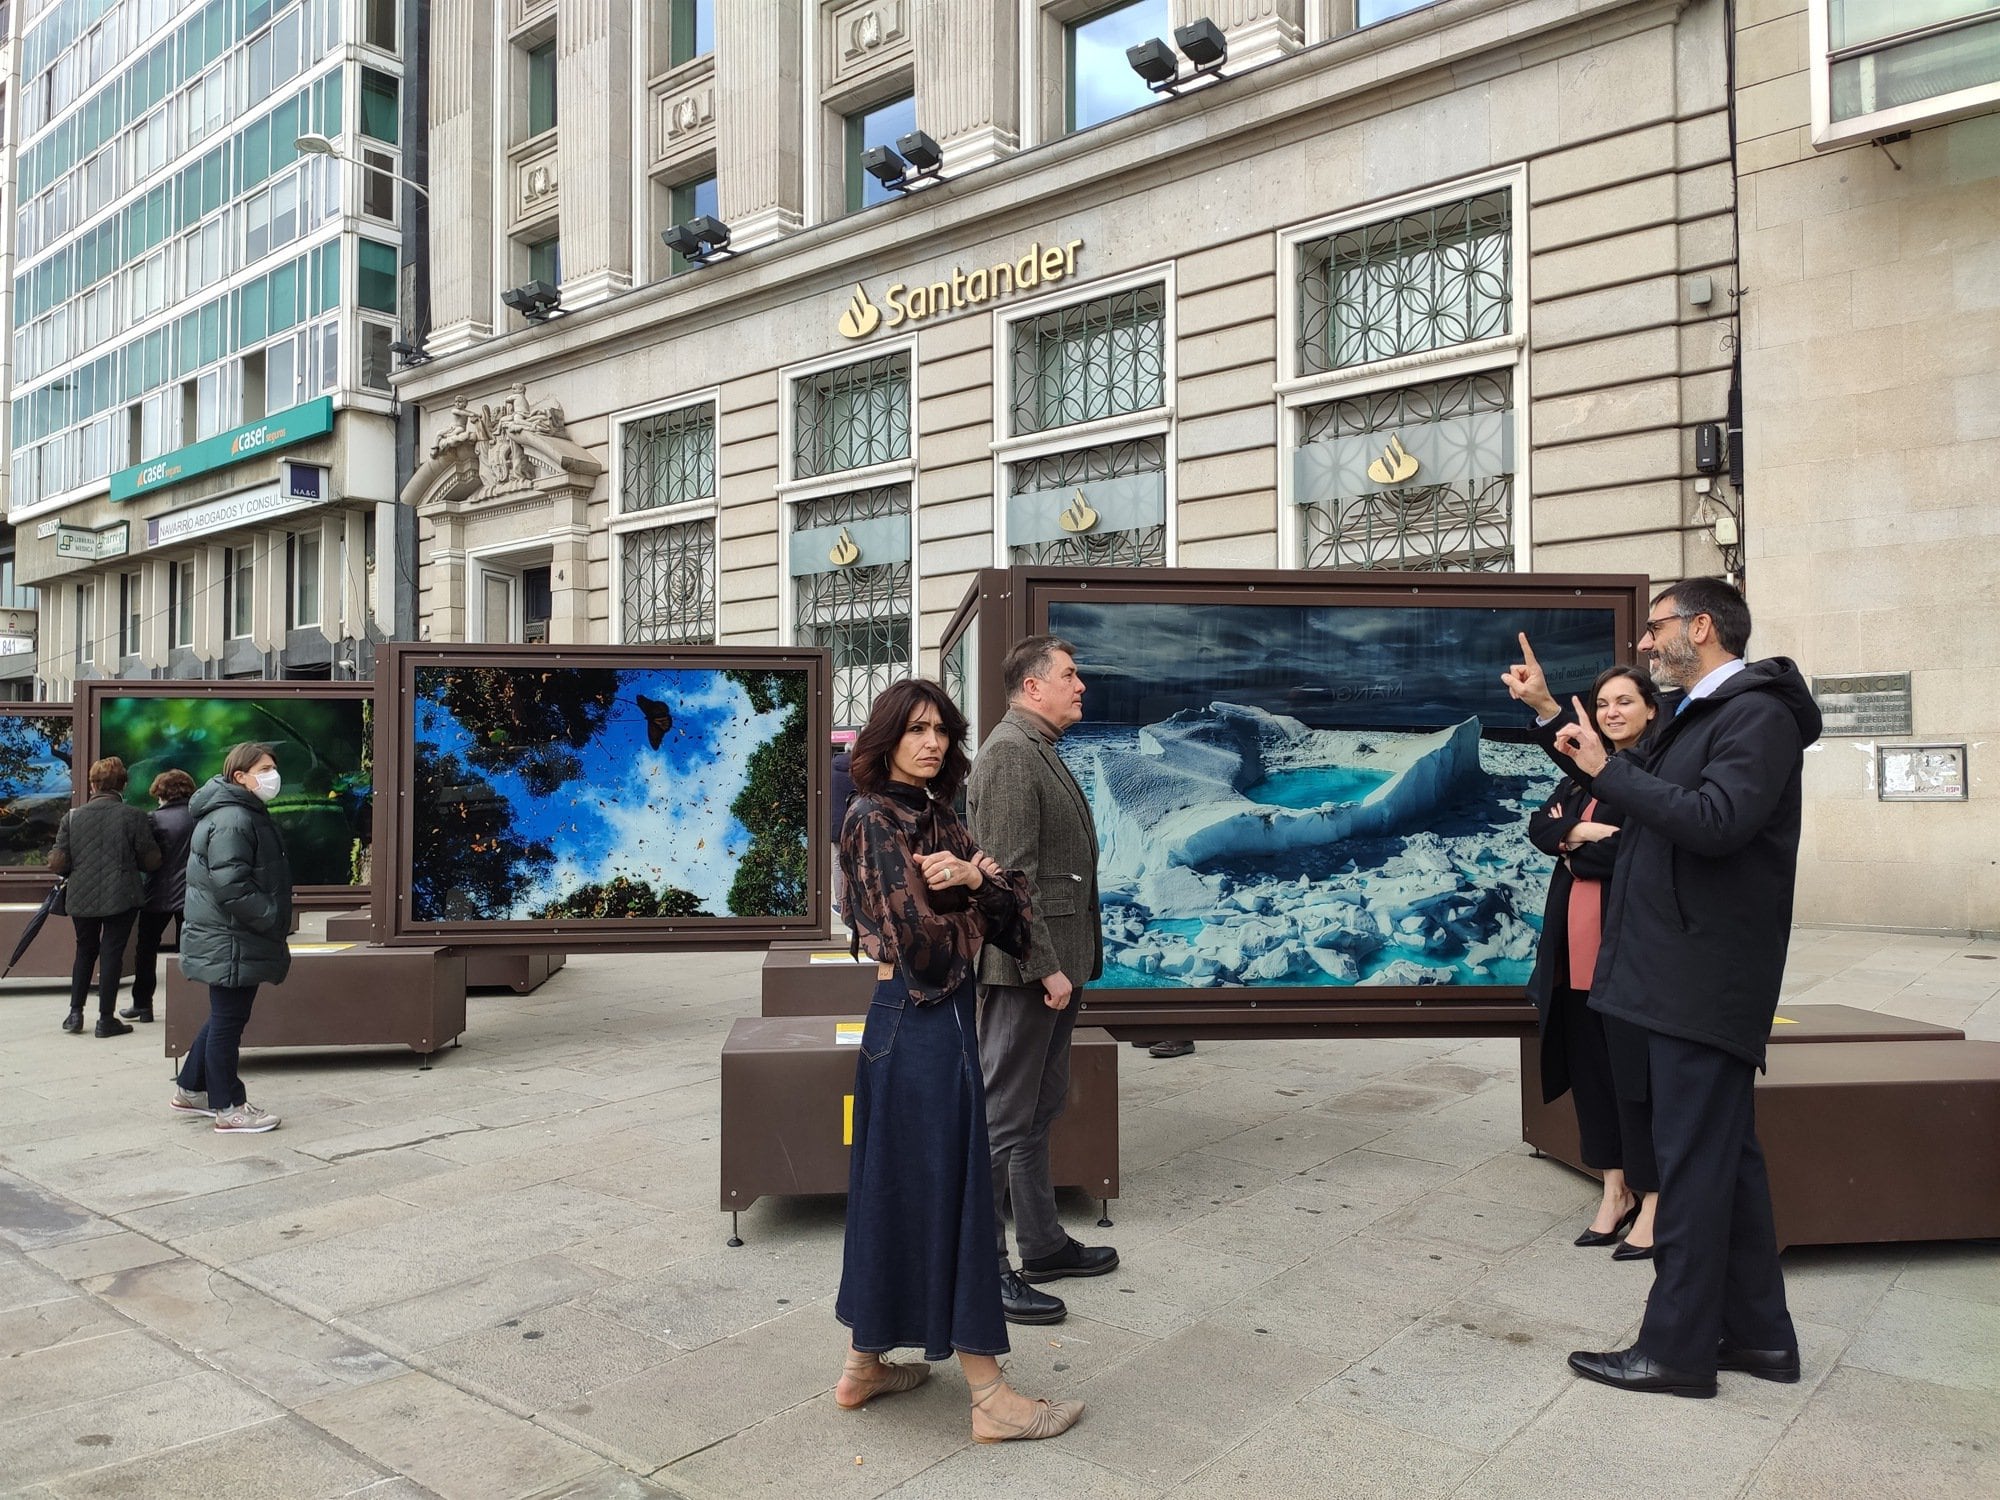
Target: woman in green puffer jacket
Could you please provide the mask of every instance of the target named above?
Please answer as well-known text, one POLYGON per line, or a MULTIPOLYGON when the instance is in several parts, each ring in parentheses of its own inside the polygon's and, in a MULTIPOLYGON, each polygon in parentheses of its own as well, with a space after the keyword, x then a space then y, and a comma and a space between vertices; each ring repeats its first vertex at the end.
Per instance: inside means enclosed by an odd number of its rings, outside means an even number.
POLYGON ((279 1118, 249 1103, 238 1072, 240 1043, 259 984, 282 982, 288 971, 293 883, 282 839, 267 806, 283 785, 270 746, 244 742, 229 749, 222 773, 197 792, 189 805, 196 822, 188 860, 186 898, 180 940, 180 964, 186 978, 210 987, 211 1013, 185 1058, 171 1105, 178 1112, 214 1117, 217 1132, 257 1133, 277 1128, 279 1118))

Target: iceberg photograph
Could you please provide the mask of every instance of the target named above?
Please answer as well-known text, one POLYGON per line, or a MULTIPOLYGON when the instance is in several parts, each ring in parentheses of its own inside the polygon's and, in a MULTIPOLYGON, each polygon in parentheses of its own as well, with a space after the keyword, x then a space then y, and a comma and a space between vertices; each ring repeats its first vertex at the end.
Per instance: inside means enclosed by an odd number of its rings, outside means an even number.
POLYGON ((538 666, 422 665, 414 673, 409 891, 416 923, 557 921, 699 917, 771 919, 807 913, 808 789, 806 718, 809 675, 804 669, 692 669, 538 666))
POLYGON ((1615 657, 1615 618, 1608 608, 1050 602, 1048 629, 1073 643, 1086 688, 1083 721, 1066 732, 1059 749, 1091 802, 1100 844, 1099 878, 1107 958, 1099 989, 1370 986, 1520 986, 1531 972, 1551 865, 1526 839, 1528 815, 1548 795, 1557 775, 1531 734, 1532 721, 1498 681, 1520 632, 1527 633, 1558 692, 1583 689, 1615 657))

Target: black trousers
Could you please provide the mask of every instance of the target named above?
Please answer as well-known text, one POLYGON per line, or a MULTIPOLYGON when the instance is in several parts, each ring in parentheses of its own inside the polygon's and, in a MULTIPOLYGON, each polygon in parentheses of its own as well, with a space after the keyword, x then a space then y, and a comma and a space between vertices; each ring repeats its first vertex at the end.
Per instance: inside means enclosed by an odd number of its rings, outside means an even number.
POLYGON ((1555 996, 1551 1024, 1560 1027, 1584 1164, 1597 1170, 1622 1169, 1632 1192, 1657 1192, 1659 1184, 1653 1149, 1649 1102, 1625 1099, 1616 1086, 1609 1037, 1612 1029, 1630 1024, 1589 1009, 1585 992, 1560 989, 1555 996))
POLYGON ((1642 1353, 1678 1371, 1704 1375, 1715 1371, 1718 1340, 1760 1350, 1797 1349, 1796 1333, 1787 1308, 1764 1159, 1754 1131, 1753 1065, 1712 1047, 1656 1033, 1647 1034, 1653 1136, 1661 1183, 1655 1234, 1655 1279, 1636 1347, 1642 1353))
POLYGON ((180 916, 179 912, 167 911, 158 912, 142 909, 137 916, 136 946, 131 994, 134 1010, 151 1011, 158 984, 158 966, 163 937, 168 924, 180 916))
POLYGON ((134 909, 102 917, 71 916, 76 944, 72 975, 71 1010, 81 1010, 84 1006, 93 970, 99 974, 99 1013, 102 1018, 113 1019, 124 956, 138 911, 134 909))

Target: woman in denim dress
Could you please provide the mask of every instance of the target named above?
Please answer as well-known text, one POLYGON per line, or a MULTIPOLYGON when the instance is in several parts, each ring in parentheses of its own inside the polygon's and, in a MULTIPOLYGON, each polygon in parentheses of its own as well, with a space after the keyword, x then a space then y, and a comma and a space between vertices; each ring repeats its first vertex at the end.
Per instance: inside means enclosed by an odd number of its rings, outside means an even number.
POLYGON ((978 851, 951 805, 969 770, 966 721, 935 682, 906 679, 883 691, 850 753, 855 790, 839 843, 848 923, 879 972, 857 1063, 844 1260, 835 1316, 851 1331, 849 1356, 834 1398, 846 1410, 923 1383, 929 1364, 882 1361, 882 1352, 917 1347, 933 1362, 957 1354, 968 1380, 975 1440, 989 1442, 1054 1437, 1076 1421, 1083 1403, 1029 1400, 1005 1384, 996 1357, 1008 1350, 993 1239, 990 1163, 975 1022, 976 960, 983 941, 1025 954, 1028 906, 1024 881, 978 851))

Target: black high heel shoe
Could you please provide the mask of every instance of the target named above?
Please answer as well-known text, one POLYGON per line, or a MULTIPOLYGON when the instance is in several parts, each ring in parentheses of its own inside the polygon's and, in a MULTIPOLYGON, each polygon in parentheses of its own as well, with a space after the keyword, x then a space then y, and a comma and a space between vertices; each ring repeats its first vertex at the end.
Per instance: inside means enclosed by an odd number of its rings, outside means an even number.
POLYGON ((1619 1261, 1632 1261, 1653 1260, 1656 1248, 1652 1245, 1640 1246, 1625 1243, 1619 1245, 1612 1253, 1612 1259, 1619 1261))
POLYGON ((1636 1202, 1616 1223, 1611 1230, 1603 1232, 1587 1229, 1572 1242, 1577 1247, 1592 1248, 1617 1244, 1636 1220, 1641 1206, 1636 1202))

